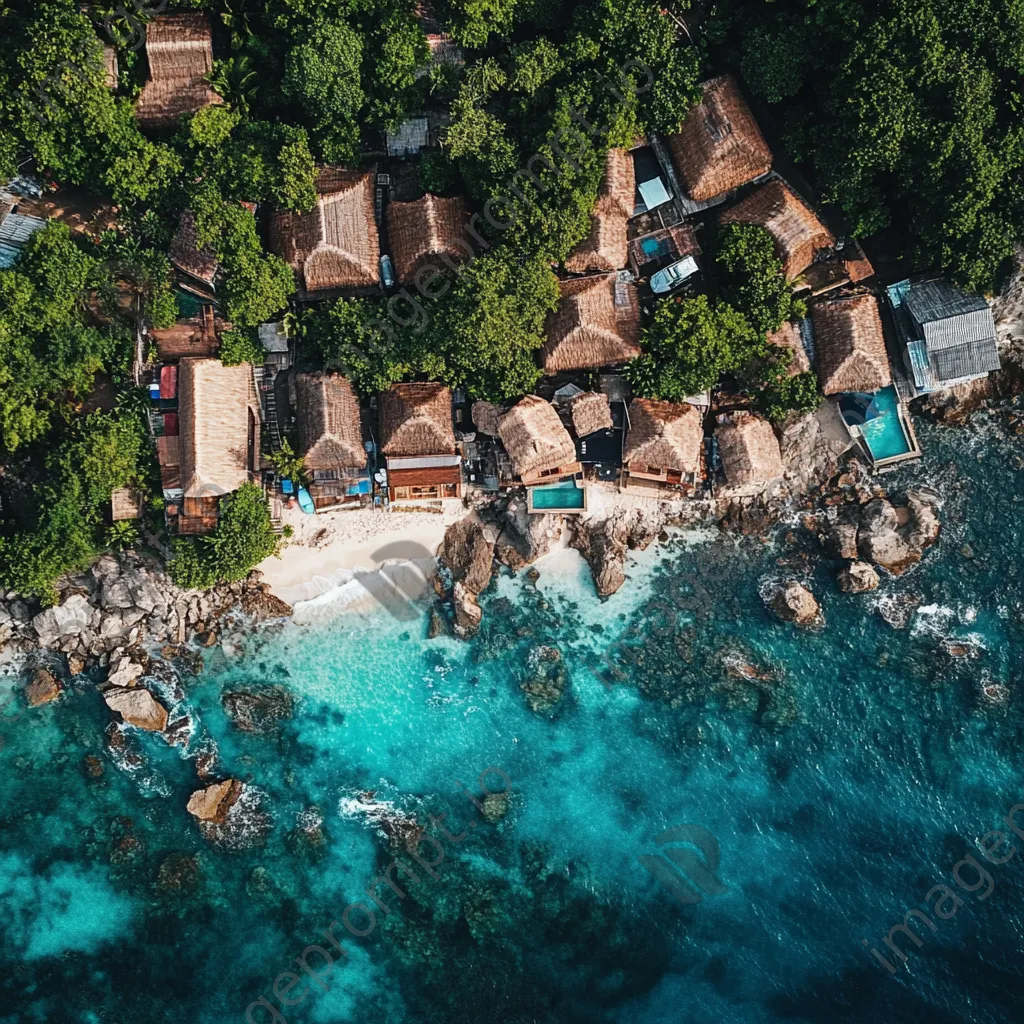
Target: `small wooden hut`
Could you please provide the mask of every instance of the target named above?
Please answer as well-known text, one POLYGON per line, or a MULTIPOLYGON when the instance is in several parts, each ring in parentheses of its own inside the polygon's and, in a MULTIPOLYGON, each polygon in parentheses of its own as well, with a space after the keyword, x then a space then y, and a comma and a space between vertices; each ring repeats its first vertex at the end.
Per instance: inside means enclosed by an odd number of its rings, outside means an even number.
POLYGON ((375 214, 375 170, 347 171, 333 166, 319 169, 316 183, 318 198, 316 207, 309 213, 278 211, 271 217, 268 233, 269 248, 292 266, 296 276, 300 298, 309 300, 337 297, 344 294, 365 294, 378 288, 380 250, 375 214))
POLYGON ((553 406, 537 395, 528 395, 515 404, 502 418, 498 426, 500 439, 509 459, 509 466, 500 465, 502 486, 527 485, 552 482, 581 473, 582 468, 576 457, 575 445, 553 406))
POLYGON ((453 260, 473 257, 473 249, 467 240, 465 228, 468 221, 468 211, 463 197, 443 198, 429 193, 413 202, 390 202, 387 208, 388 237, 393 258, 397 281, 402 284, 410 283, 420 269, 435 261, 454 269, 453 260))
POLYGON ((690 198, 699 202, 709 201, 769 173, 772 163, 772 155, 749 108, 732 76, 723 75, 702 83, 703 98, 688 114, 678 133, 668 136, 667 142, 690 198))
POLYGON ((604 175, 597 202, 591 215, 590 229, 587 236, 573 251, 564 263, 569 273, 582 274, 591 271, 605 272, 619 270, 627 265, 629 254, 627 237, 628 221, 632 213, 636 188, 632 155, 627 150, 611 149, 607 151, 604 175))
POLYGON ((560 281, 559 307, 548 316, 545 326, 547 340, 540 353, 541 364, 546 374, 617 365, 627 362, 639 355, 639 304, 635 285, 621 281, 614 273, 560 281))
POLYGON ((869 292, 818 302, 812 311, 817 357, 817 370, 824 394, 829 395, 847 392, 874 392, 891 384, 892 379, 877 299, 869 292))
POLYGON ((835 245, 835 238, 806 203, 782 180, 776 178, 762 185, 739 203, 725 212, 721 218, 721 224, 740 223, 757 225, 767 230, 773 238, 787 278, 792 280, 812 265, 818 252, 830 249, 835 245))
POLYGON ((308 490, 317 508, 329 507, 358 497, 361 481, 366 480, 367 455, 363 444, 358 399, 348 379, 336 373, 298 374, 295 381, 299 444, 306 471, 311 478, 308 490))
POLYGON ((628 423, 623 452, 622 489, 658 494, 666 485, 692 491, 700 472, 703 437, 702 416, 698 409, 690 404, 637 398, 632 400, 628 409, 628 423))
POLYGON ((784 472, 778 440, 769 422, 747 410, 719 416, 715 432, 724 475, 730 491, 736 495, 760 493, 782 478, 784 472))
POLYGON ((393 502, 461 497, 461 456, 457 449, 452 422, 452 399, 450 389, 437 382, 395 384, 379 396, 379 418, 382 454, 386 457, 389 499, 393 502))
POLYGON ((612 429, 614 424, 607 395, 592 391, 579 393, 569 402, 569 411, 575 433, 580 438, 602 431, 612 429))
POLYGON ((136 101, 135 116, 143 127, 153 129, 172 129, 183 115, 194 113, 207 105, 221 103, 222 99, 210 86, 206 79, 213 69, 211 28, 204 14, 197 13, 156 15, 146 26, 146 54, 149 66, 149 78, 136 101))

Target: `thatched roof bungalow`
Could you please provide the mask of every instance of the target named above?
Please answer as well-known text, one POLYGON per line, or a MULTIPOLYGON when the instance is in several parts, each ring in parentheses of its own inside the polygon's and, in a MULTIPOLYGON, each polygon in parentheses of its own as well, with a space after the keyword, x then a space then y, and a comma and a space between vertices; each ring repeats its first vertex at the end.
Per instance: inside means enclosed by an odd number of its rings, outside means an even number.
POLYGON ((835 244, 834 236, 804 201, 782 179, 774 179, 764 184, 735 206, 726 211, 721 218, 721 224, 738 223, 758 225, 772 234, 788 280, 795 278, 813 264, 817 252, 832 248, 835 244))
POLYGON ((169 256, 174 267, 212 293, 219 265, 215 250, 209 245, 198 246, 195 216, 191 210, 184 210, 180 216, 177 230, 171 242, 169 256))
POLYGON ((437 382, 395 384, 379 396, 379 419, 382 454, 386 457, 390 501, 429 500, 461 496, 461 457, 456 446, 452 420, 452 399, 450 389, 437 382))
POLYGON ((581 465, 577 462, 575 445, 553 406, 537 395, 528 395, 513 406, 502 418, 499 424, 499 436, 511 462, 512 478, 507 483, 518 481, 527 485, 542 482, 551 482, 581 472, 581 465))
POLYGON ((877 299, 872 294, 865 293, 818 302, 811 311, 816 341, 817 369, 823 392, 827 395, 849 392, 873 392, 891 384, 891 375, 877 299))
POLYGON ((146 50, 150 75, 136 102, 135 115, 144 128, 167 129, 175 127, 181 116, 193 113, 208 105, 223 102, 206 80, 213 67, 211 30, 205 15, 197 13, 157 15, 146 26, 146 50))
POLYGON ((608 272, 624 268, 628 260, 627 224, 633 209, 636 184, 632 157, 627 150, 611 149, 607 153, 604 174, 597 201, 591 216, 590 229, 587 236, 573 251, 564 263, 568 272, 581 274, 590 271, 608 272))
POLYGON ((754 180, 771 171, 772 155, 734 79, 727 74, 702 83, 703 96, 701 102, 689 112, 678 133, 667 137, 667 141, 690 198, 700 202, 711 200, 754 180))
POLYGON ((308 213, 280 211, 273 215, 269 224, 268 241, 270 249, 291 265, 295 272, 301 298, 314 299, 336 297, 346 292, 354 294, 374 290, 378 286, 380 249, 375 214, 375 170, 349 171, 333 167, 324 167, 319 170, 316 184, 318 196, 317 206, 308 213))
POLYGON ((569 412, 576 435, 581 438, 600 431, 612 429, 613 423, 608 396, 602 393, 589 391, 575 396, 569 403, 569 412))
POLYGON ((236 490, 249 480, 258 462, 260 413, 250 364, 225 367, 218 359, 186 357, 179 362, 178 391, 181 479, 185 505, 178 527, 181 532, 206 532, 215 525, 219 498, 236 490))
POLYGON ((723 470, 728 487, 732 493, 758 493, 782 477, 784 472, 779 443, 769 422, 761 417, 746 411, 740 411, 719 417, 715 432, 723 470))
POLYGON ((388 235, 398 283, 410 283, 421 268, 435 261, 452 268, 454 260, 473 256, 473 249, 464 236, 469 212, 463 197, 443 198, 429 193, 413 202, 390 202, 387 208, 388 235))
POLYGON ((639 355, 639 304, 635 285, 617 280, 615 273, 560 281, 560 300, 558 308, 548 316, 545 326, 547 340, 539 354, 545 374, 615 365, 627 362, 639 355))
POLYGON ((696 407, 688 403, 672 403, 658 400, 637 398, 630 403, 628 411, 628 425, 623 452, 622 489, 658 490, 661 485, 692 486, 700 472, 703 438, 702 415, 696 407))

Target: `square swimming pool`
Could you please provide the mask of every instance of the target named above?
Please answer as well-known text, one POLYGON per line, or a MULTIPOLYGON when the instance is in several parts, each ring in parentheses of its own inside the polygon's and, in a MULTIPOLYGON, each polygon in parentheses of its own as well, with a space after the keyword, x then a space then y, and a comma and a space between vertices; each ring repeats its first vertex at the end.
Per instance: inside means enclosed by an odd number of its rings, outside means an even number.
POLYGON ((878 462, 906 455, 914 450, 911 440, 908 436, 899 415, 898 408, 899 402, 895 387, 890 386, 876 393, 874 403, 878 410, 878 415, 862 424, 860 430, 874 461, 878 462))
POLYGON ((584 487, 577 485, 576 480, 566 480, 550 484, 533 486, 528 489, 529 493, 528 507, 530 512, 565 511, 583 511, 586 507, 586 492, 584 487))

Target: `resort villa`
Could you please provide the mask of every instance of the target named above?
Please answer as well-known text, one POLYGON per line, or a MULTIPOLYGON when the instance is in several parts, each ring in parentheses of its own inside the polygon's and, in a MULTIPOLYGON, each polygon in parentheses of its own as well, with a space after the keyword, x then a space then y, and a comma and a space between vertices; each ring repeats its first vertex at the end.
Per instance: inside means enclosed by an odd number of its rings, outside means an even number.
POLYGON ((784 472, 779 443, 770 423, 762 417, 745 410, 735 411, 718 416, 714 435, 726 485, 725 494, 738 497, 763 493, 776 483, 781 482, 784 472))
POLYGON ((309 213, 278 211, 272 215, 268 232, 268 247, 294 269, 300 299, 308 301, 375 292, 378 288, 380 248, 375 213, 375 170, 348 171, 333 167, 323 167, 317 175, 317 204, 309 213))
MULTIPOLYGON (((469 219, 468 210, 463 197, 443 198, 428 193, 420 199, 410 202, 390 202, 387 207, 388 240, 393 260, 397 282, 402 285, 412 283, 420 270, 432 264, 439 271, 445 268, 454 269, 454 261, 472 257, 473 249, 466 237, 466 230, 469 219)), ((423 284, 424 289, 429 288, 430 277, 423 284)))
POLYGON ((913 282, 906 280, 889 286, 888 293, 905 364, 917 394, 925 394, 982 378, 1000 368, 996 330, 992 310, 983 298, 965 293, 942 278, 913 282))
POLYGON ((703 96, 700 103, 692 109, 676 134, 668 136, 667 143, 690 200, 707 207, 725 201, 731 192, 768 174, 772 165, 772 155, 749 108, 732 76, 724 75, 702 83, 703 96))
POLYGON ((213 71, 212 37, 210 26, 203 13, 156 15, 146 24, 145 47, 150 75, 135 104, 135 116, 145 129, 172 130, 183 115, 194 113, 208 105, 222 103, 223 99, 209 86, 208 77, 213 71))
POLYGON ((680 490, 687 494, 693 491, 701 474, 703 438, 702 414, 695 405, 636 398, 630 404, 622 459, 621 490, 656 497, 675 497, 680 490))
POLYGON ((461 455, 457 449, 452 422, 452 396, 448 388, 437 382, 396 384, 379 395, 378 406, 380 433, 380 450, 385 459, 388 495, 391 502, 432 500, 462 497, 461 455))
POLYGON ((817 357, 817 370, 823 393, 827 396, 836 396, 843 421, 854 439, 862 442, 875 468, 882 468, 921 455, 908 411, 894 386, 876 296, 865 292, 820 301, 812 308, 812 319, 817 357))
POLYGON ((317 510, 344 504, 359 504, 361 496, 370 494, 371 487, 367 468, 367 456, 362 437, 358 399, 348 379, 336 373, 297 374, 295 381, 299 444, 306 471, 310 478, 308 491, 317 510))
POLYGON ((529 485, 554 482, 575 477, 583 471, 576 457, 576 449, 571 437, 551 404, 537 395, 527 395, 503 415, 497 425, 498 434, 508 459, 499 459, 499 478, 503 486, 529 485))
POLYGON ((252 479, 259 466, 260 442, 260 414, 251 365, 224 366, 218 359, 188 357, 181 360, 177 368, 178 388, 178 408, 181 506, 178 518, 178 532, 185 534, 208 533, 216 526, 219 500, 252 479))
POLYGON ((560 372, 619 365, 639 356, 639 305, 636 286, 620 279, 616 272, 600 275, 564 280, 559 283, 560 297, 558 308, 548 316, 545 326, 547 339, 540 352, 540 361, 545 374, 552 375, 560 372))

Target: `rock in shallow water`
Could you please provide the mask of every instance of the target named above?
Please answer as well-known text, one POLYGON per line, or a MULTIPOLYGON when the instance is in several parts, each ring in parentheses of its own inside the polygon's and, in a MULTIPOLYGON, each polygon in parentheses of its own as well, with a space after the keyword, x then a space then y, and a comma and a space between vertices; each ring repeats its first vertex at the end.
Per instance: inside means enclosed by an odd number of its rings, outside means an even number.
POLYGON ((57 700, 61 693, 61 687, 58 681, 50 671, 44 668, 36 669, 31 679, 25 688, 26 701, 30 707, 38 707, 44 704, 57 700))
POLYGON ((222 705, 234 725, 241 731, 258 735, 267 735, 278 730, 281 722, 292 717, 294 710, 294 701, 290 692, 284 687, 275 685, 228 692, 222 695, 222 705))
POLYGON ((821 621, 821 612, 817 601, 808 589, 796 581, 784 581, 773 586, 764 598, 766 605, 780 620, 803 626, 815 624, 821 621))
POLYGON ((168 719, 168 712, 149 690, 141 687, 108 690, 103 695, 108 707, 120 714, 126 723, 147 731, 162 732, 166 727, 168 719))
POLYGON ((226 820, 228 812, 240 797, 244 788, 243 783, 234 779, 228 779, 192 793, 187 805, 188 812, 201 821, 221 824, 226 820))
POLYGON ((859 561, 854 561, 840 570, 836 580, 840 590, 846 593, 863 593, 877 589, 880 582, 878 574, 872 566, 867 563, 859 561))

